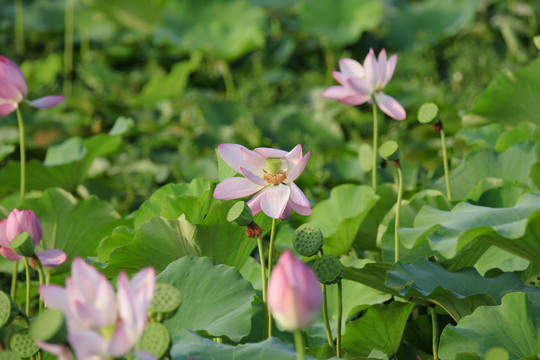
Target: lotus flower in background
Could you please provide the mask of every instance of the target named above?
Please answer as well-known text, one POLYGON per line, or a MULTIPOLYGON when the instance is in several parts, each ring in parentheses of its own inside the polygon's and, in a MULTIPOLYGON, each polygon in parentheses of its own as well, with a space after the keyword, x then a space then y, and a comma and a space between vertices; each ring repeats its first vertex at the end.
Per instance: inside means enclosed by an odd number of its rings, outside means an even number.
POLYGON ((28 88, 23 74, 18 66, 10 60, 0 55, 0 116, 5 116, 16 110, 19 104, 23 101, 36 108, 49 108, 55 106, 64 100, 65 96, 55 95, 46 96, 30 101, 25 99, 27 95, 28 88))
MULTIPOLYGON (((42 229, 38 218, 32 210, 22 210, 14 209, 7 218, 0 221, 0 255, 11 261, 16 261, 24 258, 11 249, 10 244, 16 236, 26 231, 31 238, 35 247, 41 243, 42 235, 42 229)), ((36 253, 36 254, 43 266, 48 267, 56 266, 60 265, 66 261, 67 257, 63 251, 56 249, 46 249, 36 253)))
MULTIPOLYGON (((77 359, 104 359, 120 357, 130 353, 141 338, 147 321, 147 310, 153 298, 155 283, 155 271, 151 267, 140 270, 130 281, 124 272, 120 273, 117 285, 118 290, 116 296, 110 283, 103 274, 80 258, 76 258, 72 263, 72 276, 67 278, 65 288, 55 285, 45 285, 40 287, 39 291, 45 303, 49 307, 61 310, 65 317, 68 329, 68 341, 72 348, 77 359)), ((65 345, 44 344, 43 349, 55 353, 60 353, 65 345)))
POLYGON ((268 295, 268 307, 272 315, 283 330, 294 331, 304 328, 316 318, 320 311, 322 303, 322 294, 320 284, 316 276, 310 268, 299 260, 287 249, 281 256, 270 277, 267 291, 268 295))
POLYGON ((227 200, 245 197, 257 193, 247 203, 254 215, 262 210, 268 216, 275 219, 287 219, 293 210, 302 215, 307 216, 312 212, 310 202, 294 182, 303 171, 310 156, 310 151, 303 157, 301 144, 297 146, 289 152, 270 148, 257 148, 252 151, 240 145, 234 144, 221 144, 218 148, 218 152, 222 159, 233 169, 244 177, 232 177, 224 180, 217 185, 213 195, 215 199, 227 200))
POLYGON ((406 116, 404 108, 393 98, 383 93, 382 90, 387 84, 393 76, 398 56, 394 54, 388 58, 385 49, 381 50, 377 59, 372 48, 370 50, 364 61, 363 67, 359 62, 352 59, 344 58, 340 59, 340 72, 336 71, 333 72, 334 79, 342 86, 332 86, 326 89, 322 94, 323 97, 333 99, 348 105, 359 105, 367 102, 371 103, 373 97, 376 103, 384 113, 396 120, 404 120, 406 116))

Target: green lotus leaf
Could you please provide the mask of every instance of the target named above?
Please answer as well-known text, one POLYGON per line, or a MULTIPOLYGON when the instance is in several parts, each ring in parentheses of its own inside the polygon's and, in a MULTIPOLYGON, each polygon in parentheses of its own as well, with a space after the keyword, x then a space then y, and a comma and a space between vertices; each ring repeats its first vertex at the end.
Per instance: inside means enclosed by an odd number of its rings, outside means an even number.
POLYGON ((198 331, 205 335, 220 337, 226 337, 234 341, 238 341, 249 334, 251 327, 252 305, 255 293, 249 281, 245 280, 235 268, 224 265, 216 265, 210 258, 186 256, 171 263, 155 280, 159 283, 167 283, 179 290, 182 295, 182 302, 175 314, 163 322, 173 337, 180 335, 183 329, 198 331))
POLYGON ((535 359, 540 352, 540 306, 536 303, 531 303, 526 294, 518 292, 505 295, 500 306, 482 306, 475 310, 473 314, 460 320, 456 326, 450 325, 446 326, 441 335, 439 353, 440 359, 447 360, 460 358, 461 354, 476 354, 481 358, 498 359, 502 357, 494 357, 493 352, 500 353, 502 349, 508 355, 507 360, 517 360, 525 358, 535 359))
POLYGON ((516 274, 506 273, 493 278, 483 278, 474 268, 466 268, 453 272, 446 271, 441 265, 431 262, 426 259, 420 259, 409 265, 401 262, 389 268, 386 280, 386 286, 399 289, 399 294, 404 297, 419 297, 434 303, 442 307, 458 322, 462 317, 469 315, 479 306, 500 304, 502 297, 506 294, 512 292, 526 292, 529 296, 529 300, 540 306, 540 288, 524 285, 516 274))

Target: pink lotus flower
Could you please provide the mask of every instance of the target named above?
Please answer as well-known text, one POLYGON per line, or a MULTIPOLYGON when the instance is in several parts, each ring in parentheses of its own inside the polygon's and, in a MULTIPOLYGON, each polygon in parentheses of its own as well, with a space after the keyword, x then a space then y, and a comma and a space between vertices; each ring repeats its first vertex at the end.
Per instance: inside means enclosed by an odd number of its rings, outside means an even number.
MULTIPOLYGON (((68 341, 78 359, 106 359, 120 357, 130 353, 142 336, 147 320, 147 310, 153 298, 155 283, 155 272, 153 268, 145 268, 138 272, 130 281, 124 272, 120 273, 117 285, 118 290, 116 296, 112 287, 104 275, 80 258, 76 258, 72 263, 72 276, 66 279, 66 284, 65 288, 55 285, 45 285, 40 287, 39 291, 47 307, 61 309, 66 319, 68 330, 68 341)), ((44 350, 48 346, 52 351, 60 352, 62 345, 45 344, 44 350)))
POLYGON ((382 90, 393 76, 397 60, 397 55, 393 54, 388 60, 385 49, 381 50, 377 59, 372 48, 368 54, 364 61, 363 66, 355 60, 344 58, 340 59, 340 68, 341 72, 335 71, 333 73, 334 79, 342 86, 332 86, 326 89, 322 94, 323 97, 333 99, 348 105, 359 105, 367 102, 371 103, 373 97, 376 103, 384 113, 396 120, 404 120, 406 116, 404 108, 393 98, 383 93, 382 90))
POLYGON ((312 213, 310 202, 294 181, 304 170, 311 152, 303 156, 301 145, 298 145, 288 153, 286 151, 268 148, 257 148, 251 151, 243 146, 235 144, 221 144, 218 148, 218 152, 222 159, 233 169, 245 177, 234 177, 226 179, 217 186, 213 195, 215 199, 227 200, 245 197, 257 193, 247 204, 254 215, 262 210, 267 215, 275 219, 287 219, 293 210, 302 215, 306 216, 312 213))
MULTIPOLYGON (((10 244, 16 236, 24 232, 28 233, 36 247, 41 243, 42 235, 42 229, 38 218, 32 210, 22 210, 14 209, 7 218, 0 221, 0 255, 11 261, 22 260, 23 256, 18 254, 10 248, 10 244)), ((56 266, 60 265, 66 261, 67 257, 63 251, 56 249, 46 249, 36 253, 36 254, 43 266, 48 267, 56 266)))
POLYGON ((64 100, 65 96, 54 95, 42 97, 32 101, 24 100, 27 95, 28 90, 24 76, 18 66, 7 58, 0 56, 0 116, 5 116, 16 110, 18 106, 23 100, 31 106, 39 108, 49 108, 55 106, 64 100))
POLYGON ((268 295, 268 308, 278 324, 283 330, 294 331, 304 328, 317 317, 321 308, 322 302, 321 286, 316 276, 310 268, 299 260, 287 249, 281 256, 270 277, 267 291, 268 295))

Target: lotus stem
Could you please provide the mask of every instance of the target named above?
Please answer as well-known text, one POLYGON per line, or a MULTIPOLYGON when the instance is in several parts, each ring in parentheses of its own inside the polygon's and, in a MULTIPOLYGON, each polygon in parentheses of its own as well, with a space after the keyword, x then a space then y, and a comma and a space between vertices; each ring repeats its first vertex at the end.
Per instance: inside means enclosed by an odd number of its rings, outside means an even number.
POLYGON ((261 235, 258 235, 258 247, 260 260, 261 272, 261 282, 262 286, 263 306, 264 316, 263 335, 263 339, 266 339, 268 336, 268 323, 267 325, 268 319, 267 299, 266 286, 266 273, 264 257, 263 246, 261 235))
POLYGON ((343 307, 342 292, 343 294, 342 287, 342 281, 338 281, 338 308, 337 339, 337 347, 336 345, 337 350, 336 354, 339 359, 341 356, 341 329, 342 325, 343 307))
POLYGON ((24 261, 25 270, 26 278, 26 302, 25 306, 26 314, 30 319, 30 312, 29 314, 30 308, 30 272, 27 258, 25 258, 24 261))
POLYGON ((329 346, 334 350, 335 349, 335 345, 333 339, 330 326, 328 313, 327 296, 326 286, 325 284, 321 284, 322 293, 323 297, 323 315, 326 333, 329 346))
MULTIPOLYGON (((268 268, 268 279, 271 276, 272 264, 273 251, 275 238, 276 223, 276 219, 272 218, 272 223, 270 241, 269 249, 268 268)), ((268 311, 268 337, 272 337, 272 316, 269 310, 268 311)))
POLYGON ((373 117, 373 133, 372 166, 372 186, 373 190, 376 190, 377 182, 376 176, 377 166, 377 153, 378 129, 378 125, 377 108, 374 97, 372 99, 373 117))
POLYGON ((19 131, 20 147, 20 195, 21 203, 24 199, 25 195, 25 186, 26 182, 25 178, 26 170, 25 172, 26 165, 25 167, 26 158, 25 147, 25 143, 24 136, 25 138, 24 124, 21 113, 19 107, 17 107, 16 111, 18 122, 19 131))
POLYGON ((402 198, 403 179, 401 167, 398 163, 398 166, 396 166, 398 174, 398 195, 396 203, 395 227, 395 255, 394 260, 396 264, 399 260, 399 240, 398 233, 400 213, 401 202, 402 198))
POLYGON ((432 342, 433 360, 438 360, 438 321, 436 311, 436 306, 432 304, 429 308, 431 318, 432 322, 432 342))
MULTIPOLYGON (((45 278, 44 274, 44 270, 41 261, 37 257, 36 255, 38 267, 37 269, 39 277, 39 284, 40 286, 44 285, 45 278)), ((40 293, 39 296, 39 314, 41 314, 43 307, 44 304, 40 293)))
POLYGON ((446 185, 447 197, 450 202, 452 199, 451 192, 449 175, 448 162, 447 152, 446 141, 446 137, 445 132, 443 128, 442 127, 440 131, 441 137, 442 148, 443 156, 443 164, 445 176, 446 185))
POLYGON ((18 260, 13 262, 13 271, 12 276, 11 289, 10 294, 13 299, 15 299, 16 295, 17 284, 18 266, 18 260))
POLYGON ((18 54, 23 54, 25 49, 24 36, 24 26, 23 13, 24 15, 22 0, 15 0, 15 41, 16 49, 18 54))
POLYGON ((74 0, 65 0, 65 22, 64 45, 64 65, 63 70, 64 90, 64 94, 67 95, 71 94, 72 86, 71 78, 71 74, 73 66, 73 50, 74 28, 74 0))
POLYGON ((301 331, 299 330, 298 330, 294 332, 295 344, 297 355, 297 360, 304 360, 304 348, 301 331))

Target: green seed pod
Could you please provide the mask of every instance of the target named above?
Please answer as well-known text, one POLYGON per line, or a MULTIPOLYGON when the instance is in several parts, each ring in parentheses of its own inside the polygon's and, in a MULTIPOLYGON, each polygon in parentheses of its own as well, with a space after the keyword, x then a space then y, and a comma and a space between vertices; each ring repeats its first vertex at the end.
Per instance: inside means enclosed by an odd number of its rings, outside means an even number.
POLYGON ((15 301, 7 294, 0 290, 0 328, 6 324, 18 314, 19 308, 15 301))
POLYGON ((334 284, 340 282, 344 275, 344 268, 338 257, 336 255, 328 254, 330 255, 325 255, 315 261, 313 269, 317 276, 320 282, 327 285, 334 284))
POLYGON ((536 35, 535 37, 534 35, 533 41, 538 50, 540 50, 540 35, 536 35))
POLYGON ((400 153, 399 148, 397 142, 391 140, 385 142, 380 146, 379 151, 379 155, 383 158, 390 161, 395 161, 399 159, 400 153))
POLYGON ((266 160, 267 170, 269 173, 274 175, 278 174, 281 169, 281 166, 283 162, 283 159, 279 158, 267 158, 266 160))
POLYGON ((136 348, 137 350, 141 350, 149 353, 155 357, 159 359, 163 357, 167 351, 170 345, 171 341, 170 335, 166 327, 159 323, 148 323, 145 328, 144 332, 136 348))
POLYGON ((253 220, 253 216, 251 210, 247 204, 243 201, 238 201, 230 208, 227 217, 227 221, 228 221, 240 226, 246 226, 250 225, 253 220))
POLYGON ((31 324, 29 334, 34 340, 38 340, 49 343, 56 344, 61 344, 66 342, 67 334, 67 327, 62 312, 57 309, 46 308, 31 324))
POLYGON ((171 317, 176 312, 179 307, 181 303, 181 292, 171 285, 166 283, 156 283, 153 300, 148 310, 151 317, 156 318, 165 319, 171 317))
POLYGON ((9 343, 11 351, 17 355, 23 358, 29 358, 34 355, 39 351, 39 347, 34 343, 34 339, 31 338, 27 331, 22 331, 12 335, 9 343))
POLYGON ((314 255, 320 250, 323 245, 323 236, 321 230, 316 226, 310 223, 305 223, 298 227, 293 236, 293 245, 297 252, 303 256, 309 257, 314 255))
POLYGON ((419 122, 423 123, 424 124, 434 123, 438 121, 439 119, 439 111, 438 106, 434 103, 430 102, 422 105, 419 110, 417 115, 419 122))
POLYGON ((35 246, 32 239, 27 232, 23 232, 15 237, 10 244, 10 248, 18 254, 22 256, 29 257, 33 256, 35 252, 35 246))

